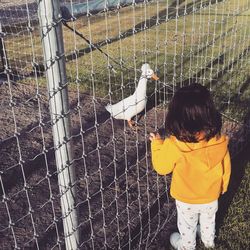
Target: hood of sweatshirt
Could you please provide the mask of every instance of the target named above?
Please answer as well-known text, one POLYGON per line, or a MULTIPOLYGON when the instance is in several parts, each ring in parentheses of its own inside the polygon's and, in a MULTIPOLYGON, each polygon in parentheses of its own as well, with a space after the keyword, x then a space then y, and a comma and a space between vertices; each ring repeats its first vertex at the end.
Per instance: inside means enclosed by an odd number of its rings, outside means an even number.
POLYGON ((220 138, 214 137, 212 138, 208 141, 203 140, 199 142, 195 143, 188 143, 177 140, 177 138, 173 136, 170 137, 170 139, 185 158, 185 159, 193 164, 198 164, 203 163, 202 165, 209 168, 212 168, 222 161, 226 154, 228 149, 228 147, 229 138, 223 135, 219 137, 220 138))

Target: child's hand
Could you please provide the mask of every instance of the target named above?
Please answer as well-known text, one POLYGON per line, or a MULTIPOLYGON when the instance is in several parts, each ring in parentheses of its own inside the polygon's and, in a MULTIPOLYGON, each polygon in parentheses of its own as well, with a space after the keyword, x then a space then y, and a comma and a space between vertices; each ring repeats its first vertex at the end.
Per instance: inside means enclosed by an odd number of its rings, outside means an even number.
POLYGON ((161 137, 159 133, 150 133, 149 139, 152 143, 153 140, 157 140, 161 139, 161 137))

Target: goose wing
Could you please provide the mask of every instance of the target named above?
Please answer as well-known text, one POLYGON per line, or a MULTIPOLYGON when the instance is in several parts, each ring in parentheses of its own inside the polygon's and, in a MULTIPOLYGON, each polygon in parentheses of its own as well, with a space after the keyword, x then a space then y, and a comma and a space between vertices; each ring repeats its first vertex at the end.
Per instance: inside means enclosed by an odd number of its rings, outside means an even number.
POLYGON ((136 107, 138 103, 136 96, 132 95, 128 97, 115 104, 106 106, 106 108, 111 114, 114 118, 119 119, 129 120, 130 119, 138 113, 137 111, 137 107, 136 107))

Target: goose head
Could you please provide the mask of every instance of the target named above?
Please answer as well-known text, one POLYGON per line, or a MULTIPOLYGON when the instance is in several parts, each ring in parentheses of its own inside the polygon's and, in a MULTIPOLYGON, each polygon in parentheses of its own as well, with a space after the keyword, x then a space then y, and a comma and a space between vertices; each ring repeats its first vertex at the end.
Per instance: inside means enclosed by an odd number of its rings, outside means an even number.
POLYGON ((146 63, 142 65, 141 69, 142 73, 142 77, 144 77, 148 79, 158 80, 159 78, 154 72, 151 68, 149 64, 146 63))

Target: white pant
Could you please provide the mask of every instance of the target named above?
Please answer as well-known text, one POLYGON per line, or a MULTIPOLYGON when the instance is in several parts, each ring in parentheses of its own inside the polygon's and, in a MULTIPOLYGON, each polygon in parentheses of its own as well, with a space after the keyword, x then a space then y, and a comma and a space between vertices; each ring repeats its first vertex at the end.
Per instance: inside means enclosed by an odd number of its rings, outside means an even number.
POLYGON ((218 209, 218 200, 205 204, 190 204, 186 203, 176 200, 177 212, 177 223, 181 238, 178 246, 178 250, 191 250, 195 249, 196 243, 197 224, 200 222, 200 227, 201 239, 205 246, 210 247, 214 247, 215 229, 215 215, 218 209))

